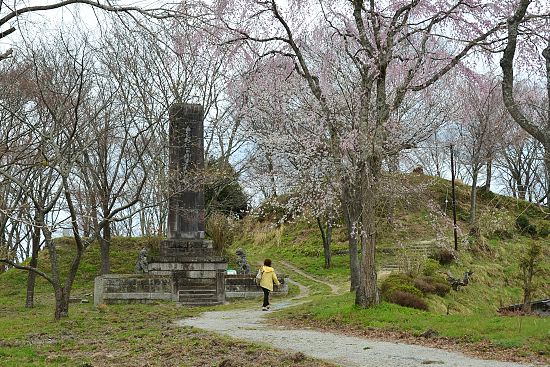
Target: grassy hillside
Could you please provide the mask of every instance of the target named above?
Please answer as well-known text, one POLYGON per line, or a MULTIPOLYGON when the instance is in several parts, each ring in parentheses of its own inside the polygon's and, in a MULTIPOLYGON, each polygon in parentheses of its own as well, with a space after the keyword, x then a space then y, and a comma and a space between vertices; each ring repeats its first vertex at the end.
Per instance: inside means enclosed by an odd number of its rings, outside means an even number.
MULTIPOLYGON (((459 277, 465 270, 472 270, 474 274, 469 285, 442 297, 434 295, 427 296, 429 312, 421 311, 386 303, 373 310, 363 310, 354 307, 354 295, 349 293, 334 297, 319 296, 312 303, 288 313, 284 318, 293 322, 320 326, 366 329, 379 328, 392 331, 401 330, 416 336, 432 328, 441 336, 463 341, 489 343, 496 348, 518 348, 522 353, 547 358, 550 354, 550 319, 530 316, 520 317, 502 317, 496 312, 499 307, 522 302, 519 260, 531 243, 538 242, 543 250, 542 269, 536 280, 535 299, 550 298, 550 240, 543 230, 550 224, 541 209, 532 204, 487 192, 480 192, 478 213, 481 237, 475 238, 468 236, 469 186, 459 185, 457 191, 457 209, 460 231, 459 249, 453 262, 436 270, 439 275, 448 271, 459 277), (535 238, 521 234, 516 227, 516 219, 523 213, 542 235, 535 238)), ((430 242, 436 246, 453 248, 449 181, 421 176, 408 176, 408 184, 421 188, 406 197, 394 202, 391 220, 381 220, 376 262, 381 270, 388 263, 404 264, 416 254, 407 251, 407 247, 422 242, 430 242)), ((265 257, 274 258, 276 268, 278 260, 285 260, 310 273, 349 288, 349 259, 345 229, 342 224, 335 230, 333 248, 333 268, 324 270, 321 237, 314 219, 303 217, 283 224, 249 219, 243 223, 242 235, 234 246, 247 249, 251 258, 257 261, 265 257)), ((421 272, 423 260, 420 256, 417 270, 421 272)), ((316 293, 327 293, 321 284, 316 293)))
MULTIPOLYGON (((112 243, 111 256, 111 269, 113 273, 133 273, 139 251, 141 248, 146 247, 152 249, 158 248, 159 238, 115 238, 112 243)), ((93 292, 93 286, 94 278, 99 274, 100 264, 99 246, 92 244, 86 251, 83 257, 73 288, 73 295, 83 295, 93 292)), ((6 296, 24 296, 26 291, 25 287, 27 275, 26 272, 13 270, 0 275, 0 304, 4 301, 9 301, 6 296)), ((56 239, 58 246, 59 257, 62 265, 62 274, 67 271, 71 260, 74 248, 74 242, 72 238, 65 237, 56 239)), ((38 276, 36 291, 39 299, 44 295, 47 297, 51 294, 51 285, 38 276)), ((48 274, 51 268, 49 262, 47 250, 42 250, 39 256, 39 268, 48 274)))
MULTIPOLYGON (((521 297, 518 260, 532 241, 541 244, 545 257, 542 263, 543 270, 539 277, 536 297, 550 296, 550 282, 541 281, 550 279, 550 236, 532 238, 521 234, 516 227, 516 218, 523 214, 540 230, 550 226, 542 210, 533 204, 488 192, 480 192, 478 213, 481 238, 475 238, 468 235, 469 186, 457 185, 457 211, 459 231, 459 248, 455 260, 448 266, 442 266, 436 271, 441 272, 451 271, 457 277, 467 270, 475 271, 473 281, 452 303, 462 312, 481 310, 493 310, 507 304, 520 302, 521 297)), ((379 220, 377 259, 379 269, 388 264, 404 265, 404 261, 415 255, 407 251, 407 247, 420 243, 429 243, 434 247, 453 248, 452 214, 450 200, 450 183, 446 180, 423 176, 407 176, 408 183, 423 188, 394 203, 391 220, 379 220)), ((240 247, 248 250, 249 256, 256 261, 268 256, 277 259, 287 259, 311 273, 342 284, 349 280, 349 257, 346 231, 342 223, 334 230, 332 247, 333 253, 333 268, 323 269, 324 260, 320 232, 313 218, 301 217, 282 224, 271 221, 259 221, 249 217, 242 223, 237 240, 230 251, 240 247)), ((436 309, 440 308, 439 302, 450 302, 436 299, 432 303, 436 309)))

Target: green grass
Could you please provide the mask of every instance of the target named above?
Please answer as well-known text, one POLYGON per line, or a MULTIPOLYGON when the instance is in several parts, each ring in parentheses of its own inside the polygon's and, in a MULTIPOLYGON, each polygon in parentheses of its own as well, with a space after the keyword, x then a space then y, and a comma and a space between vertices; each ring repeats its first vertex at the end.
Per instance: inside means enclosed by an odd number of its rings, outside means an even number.
MULTIPOLYGON (((330 366, 325 363, 301 357, 296 358, 291 354, 189 328, 175 327, 173 321, 211 310, 224 310, 257 307, 259 300, 247 300, 214 307, 182 308, 173 303, 167 303, 101 306, 97 310, 90 304, 70 304, 69 317, 58 321, 53 320, 54 302, 51 285, 38 277, 35 295, 35 308, 24 308, 27 272, 14 269, 0 275, 0 363, 1 367, 22 366, 136 366, 140 365, 161 366, 218 366, 225 361, 230 364, 243 363, 253 366, 277 365, 284 366, 330 366)), ((154 251, 160 238, 114 238, 111 246, 111 269, 117 273, 132 273, 140 249, 145 246, 154 251)), ((93 280, 98 275, 100 265, 98 244, 92 244, 85 254, 74 285, 72 295, 84 296, 93 293, 93 280)), ((58 249, 62 264, 62 277, 66 275, 67 265, 74 252, 73 242, 67 238, 58 239, 58 249)), ((46 272, 50 271, 47 251, 42 251, 39 260, 39 267, 46 272)))
POLYGON ((360 329, 376 328, 392 331, 405 331, 418 335, 429 329, 437 331, 440 336, 470 342, 488 341, 496 346, 507 348, 526 348, 535 353, 549 355, 550 351, 550 318, 530 316, 519 317, 505 316, 499 316, 493 313, 478 313, 470 315, 458 314, 439 314, 411 309, 388 303, 383 303, 376 307, 367 309, 362 309, 354 306, 354 294, 348 293, 340 296, 316 298, 310 303, 290 309, 280 316, 291 320, 295 319, 301 321, 308 320, 313 325, 332 325, 336 323, 360 329))
MULTIPOLYGON (((224 363, 232 365, 238 363, 256 366, 276 365, 281 366, 330 366, 325 363, 305 358, 297 361, 292 354, 249 343, 238 341, 189 327, 176 327, 172 321, 199 314, 211 308, 187 308, 177 307, 172 303, 103 306, 95 310, 90 304, 76 304, 71 306, 70 318, 54 321, 52 315, 53 304, 43 295, 39 304, 34 309, 26 309, 17 305, 17 299, 13 298, 11 303, 4 303, 0 317, 0 366, 5 367, 34 366, 38 367, 67 366, 218 366, 224 363)), ((237 306, 228 304, 217 309, 225 309, 237 306)), ((243 306, 250 306, 248 300, 243 306)))

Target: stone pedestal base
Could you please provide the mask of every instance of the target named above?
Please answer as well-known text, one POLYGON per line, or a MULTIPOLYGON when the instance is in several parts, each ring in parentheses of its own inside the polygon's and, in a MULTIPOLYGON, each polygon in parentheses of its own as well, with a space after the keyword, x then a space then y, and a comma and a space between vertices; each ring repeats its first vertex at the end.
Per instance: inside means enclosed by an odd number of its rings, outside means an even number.
POLYGON ((213 254, 211 241, 203 240, 169 240, 161 241, 160 248, 160 256, 148 258, 148 274, 170 276, 172 280, 173 290, 173 299, 183 305, 212 305, 225 303, 225 272, 227 268, 227 259, 213 254))
POLYGON ((201 239, 168 239, 160 242, 160 258, 187 257, 207 257, 214 256, 212 241, 201 239))

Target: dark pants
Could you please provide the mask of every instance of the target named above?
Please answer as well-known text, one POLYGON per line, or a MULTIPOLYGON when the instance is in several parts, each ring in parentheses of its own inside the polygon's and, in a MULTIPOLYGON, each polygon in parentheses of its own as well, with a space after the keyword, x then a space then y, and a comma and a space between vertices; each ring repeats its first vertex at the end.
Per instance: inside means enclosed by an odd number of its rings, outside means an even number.
POLYGON ((269 296, 270 290, 262 287, 263 293, 264 291, 263 306, 261 307, 265 307, 269 305, 269 296))

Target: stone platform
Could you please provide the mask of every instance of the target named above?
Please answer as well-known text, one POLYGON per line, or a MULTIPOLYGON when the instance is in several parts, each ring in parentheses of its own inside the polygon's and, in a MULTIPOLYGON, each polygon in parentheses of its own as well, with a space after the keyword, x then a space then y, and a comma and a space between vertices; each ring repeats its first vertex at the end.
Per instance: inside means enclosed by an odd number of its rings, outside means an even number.
MULTIPOLYGON (((223 271, 217 272, 215 281, 211 278, 188 278, 177 272, 163 275, 142 274, 112 274, 95 277, 94 305, 109 304, 150 303, 160 301, 174 301, 186 306, 219 304, 224 302, 218 298, 217 289, 222 286, 221 279, 223 277, 225 301, 240 299, 251 299, 263 297, 263 292, 259 286, 255 284, 255 275, 226 275, 223 271), (181 289, 176 293, 173 289, 181 289), (216 293, 212 290, 216 287, 216 293)), ((275 297, 288 295, 288 279, 283 275, 279 275, 281 286, 274 286, 274 290, 271 294, 275 297)))
POLYGON ((170 277, 157 275, 137 274, 111 274, 96 277, 94 287, 94 305, 105 304, 149 303, 159 301, 169 301, 174 299, 172 282, 170 277))
POLYGON ((214 255, 211 241, 200 239, 168 239, 160 242, 160 255, 148 258, 148 274, 169 276, 172 281, 173 300, 183 305, 211 305, 222 304, 225 300, 225 271, 227 267, 227 261, 224 257, 214 255))

